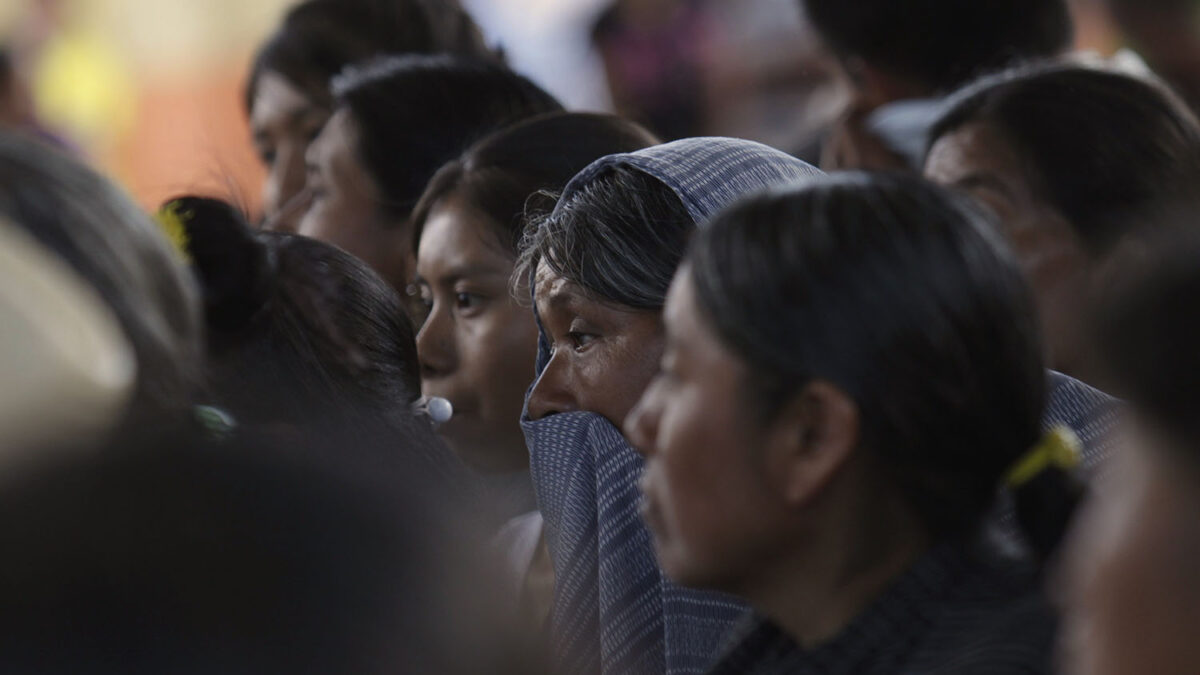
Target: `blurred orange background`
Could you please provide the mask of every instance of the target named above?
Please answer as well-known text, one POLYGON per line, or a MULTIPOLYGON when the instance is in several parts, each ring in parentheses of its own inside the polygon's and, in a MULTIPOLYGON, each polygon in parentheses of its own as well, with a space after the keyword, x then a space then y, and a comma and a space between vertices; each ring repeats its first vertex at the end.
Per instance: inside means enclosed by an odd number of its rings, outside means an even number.
MULTIPOLYGON (((200 192, 232 199, 257 214, 262 170, 249 141, 241 90, 255 46, 272 30, 290 0, 3 0, 0 4, 0 43, 13 53, 31 91, 38 116, 46 128, 77 148, 87 159, 126 186, 147 209, 180 192, 200 192)), ((537 7, 556 9, 542 13, 549 22, 575 3, 597 4, 597 0, 472 0, 467 3, 482 19, 492 41, 504 41, 502 23, 489 24, 489 18, 519 15, 525 28, 538 19, 537 7)), ((1080 46, 1108 54, 1118 46, 1095 0, 1077 0, 1080 46)), ((538 53, 524 58, 537 62, 538 53)))

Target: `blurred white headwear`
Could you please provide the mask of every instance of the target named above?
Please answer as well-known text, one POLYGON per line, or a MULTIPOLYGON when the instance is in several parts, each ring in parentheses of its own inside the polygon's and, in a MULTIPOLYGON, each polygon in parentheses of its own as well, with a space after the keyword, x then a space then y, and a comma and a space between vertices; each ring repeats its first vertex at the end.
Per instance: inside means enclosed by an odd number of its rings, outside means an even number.
POLYGON ((96 442, 122 418, 134 390, 136 370, 135 354, 115 317, 96 292, 68 266, 21 229, 0 218, 0 461, 15 449, 52 446, 70 447, 96 442))

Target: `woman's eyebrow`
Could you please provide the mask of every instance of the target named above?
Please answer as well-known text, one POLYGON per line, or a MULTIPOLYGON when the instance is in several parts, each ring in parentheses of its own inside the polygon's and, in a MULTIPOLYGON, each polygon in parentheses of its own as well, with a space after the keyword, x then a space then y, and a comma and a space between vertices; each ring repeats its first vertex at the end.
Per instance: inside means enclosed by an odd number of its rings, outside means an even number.
POLYGON ((433 279, 437 283, 449 285, 466 278, 476 277, 510 277, 506 271, 488 263, 468 263, 458 266, 453 266, 444 273, 433 279))

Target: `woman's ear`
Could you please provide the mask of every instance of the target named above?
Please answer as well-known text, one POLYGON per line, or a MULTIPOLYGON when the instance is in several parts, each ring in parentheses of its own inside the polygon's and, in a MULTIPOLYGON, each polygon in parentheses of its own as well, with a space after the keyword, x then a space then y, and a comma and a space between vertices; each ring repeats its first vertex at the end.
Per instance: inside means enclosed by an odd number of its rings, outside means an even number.
POLYGON ((786 404, 769 426, 766 445, 768 479, 781 499, 790 507, 804 506, 817 498, 850 459, 859 442, 859 410, 853 400, 843 391, 829 382, 818 380, 808 384, 786 404))

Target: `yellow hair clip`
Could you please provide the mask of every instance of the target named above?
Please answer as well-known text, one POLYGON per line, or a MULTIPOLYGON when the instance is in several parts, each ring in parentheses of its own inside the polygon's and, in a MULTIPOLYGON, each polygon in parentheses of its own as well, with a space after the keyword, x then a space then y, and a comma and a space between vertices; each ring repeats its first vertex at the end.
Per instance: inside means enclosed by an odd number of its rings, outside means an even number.
POLYGON ((1064 470, 1069 470, 1078 466, 1081 460, 1081 444, 1074 432, 1068 427, 1058 426, 1045 433, 1039 443, 1014 464, 1006 476, 1005 483, 1012 489, 1020 488, 1048 468, 1055 467, 1064 470))
POLYGON ((190 264, 192 260, 189 252, 189 238, 185 222, 192 217, 192 212, 180 212, 181 204, 178 200, 163 206, 154 216, 157 223, 175 251, 183 261, 190 264))

